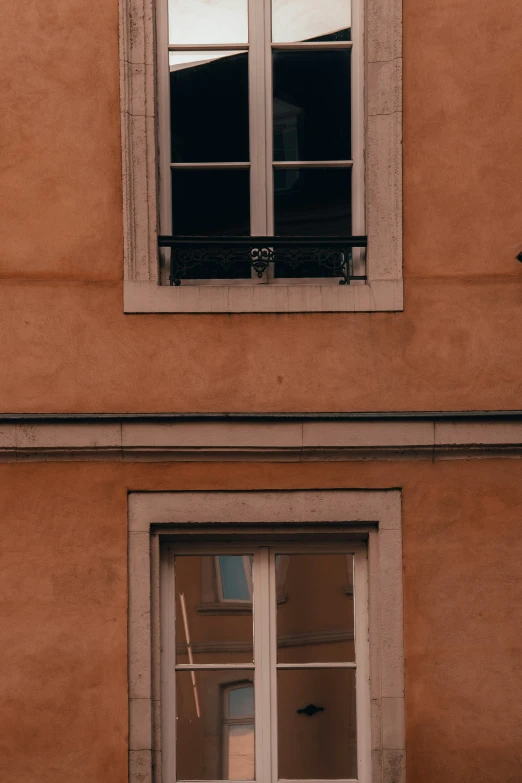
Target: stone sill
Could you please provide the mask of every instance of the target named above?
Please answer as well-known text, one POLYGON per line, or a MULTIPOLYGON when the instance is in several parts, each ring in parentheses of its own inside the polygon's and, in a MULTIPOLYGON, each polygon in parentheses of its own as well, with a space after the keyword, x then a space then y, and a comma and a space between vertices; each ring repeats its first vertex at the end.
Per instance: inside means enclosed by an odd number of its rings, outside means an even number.
POLYGON ((372 280, 366 285, 301 285, 189 286, 162 286, 150 281, 124 281, 124 313, 291 313, 314 312, 397 312, 403 311, 403 279, 386 280, 372 280))

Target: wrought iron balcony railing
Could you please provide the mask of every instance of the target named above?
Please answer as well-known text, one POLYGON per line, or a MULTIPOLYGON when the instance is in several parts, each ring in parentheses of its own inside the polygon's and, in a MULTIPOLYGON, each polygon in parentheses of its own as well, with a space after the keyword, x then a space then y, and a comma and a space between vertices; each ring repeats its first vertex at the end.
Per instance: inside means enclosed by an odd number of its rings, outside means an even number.
POLYGON ((197 278, 213 278, 213 274, 205 275, 205 268, 222 269, 225 277, 234 276, 226 273, 241 265, 246 269, 251 268, 260 280, 273 263, 275 276, 284 277, 289 273, 278 274, 278 270, 290 270, 292 277, 339 277, 339 284, 349 284, 354 280, 367 280, 366 275, 354 274, 353 248, 366 248, 367 236, 337 237, 267 237, 219 237, 159 236, 159 248, 171 248, 170 273, 170 284, 178 286, 186 279, 197 278), (318 271, 312 275, 308 274, 311 267, 318 271))

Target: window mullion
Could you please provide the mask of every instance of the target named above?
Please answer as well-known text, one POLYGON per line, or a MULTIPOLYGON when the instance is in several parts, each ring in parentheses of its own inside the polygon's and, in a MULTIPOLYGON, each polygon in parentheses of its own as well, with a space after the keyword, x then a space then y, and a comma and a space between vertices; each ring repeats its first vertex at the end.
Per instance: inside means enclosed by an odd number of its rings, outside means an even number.
POLYGON ((277 696, 277 588, 276 561, 276 553, 272 548, 269 552, 269 635, 269 663, 270 685, 270 773, 269 780, 273 783, 278 783, 278 740, 277 707, 278 703, 277 696))
POLYGON ((371 733, 370 710, 369 633, 369 617, 368 560, 365 552, 354 552, 354 611, 355 633, 356 681, 356 700, 358 783, 370 783, 371 777, 371 733))
POLYGON ((265 178, 266 162, 265 126, 265 81, 264 58, 264 4, 258 0, 249 0, 249 118, 250 152, 251 234, 255 236, 263 236, 267 234, 266 213, 265 178))
MULTIPOLYGON (((351 25, 353 45, 351 57, 351 142, 353 166, 352 171, 352 235, 361 236, 366 234, 365 185, 365 149, 364 138, 365 134, 364 69, 364 0, 356 0, 352 4, 352 16, 351 25)), ((366 251, 362 248, 354 248, 352 252, 353 262, 353 274, 358 275, 365 275, 365 261, 366 251)))
POLYGON ((270 716, 271 712, 270 671, 270 582, 269 551, 267 547, 262 547, 254 554, 254 650, 255 672, 255 753, 256 779, 257 783, 266 783, 270 780, 271 768, 270 716))
POLYGON ((171 548, 167 547, 164 551, 160 563, 160 611, 161 657, 160 665, 161 671, 161 695, 162 763, 162 783, 175 783, 176 779, 175 764, 176 708, 175 635, 175 564, 174 554, 171 548))
MULTIPOLYGON (((168 0, 159 0, 156 9, 157 80, 157 100, 158 108, 157 125, 159 163, 158 167, 159 201, 159 234, 171 235, 173 230, 172 219, 171 147, 170 108, 170 91, 169 36, 168 0)), ((171 253, 169 248, 162 248, 160 252, 161 262, 160 274, 162 283, 166 283, 171 253)))
POLYGON ((264 12, 263 29, 264 81, 264 102, 265 114, 264 119, 265 141, 265 180, 266 184, 265 197, 266 223, 266 233, 269 237, 274 234, 274 207, 273 160, 273 112, 272 79, 272 4, 270 0, 260 3, 264 12))

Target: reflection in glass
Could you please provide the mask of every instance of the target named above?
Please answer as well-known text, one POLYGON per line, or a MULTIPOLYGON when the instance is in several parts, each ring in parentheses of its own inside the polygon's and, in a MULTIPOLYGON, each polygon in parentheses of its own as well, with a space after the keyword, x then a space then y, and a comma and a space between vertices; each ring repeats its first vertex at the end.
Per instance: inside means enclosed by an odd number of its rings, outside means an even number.
POLYGON ((285 592, 286 600, 277 606, 277 629, 278 663, 349 662, 355 661, 354 640, 353 574, 353 555, 341 554, 307 554, 303 555, 288 555, 285 582, 285 592))
POLYGON ((292 160, 312 161, 333 160, 351 160, 351 113, 350 50, 322 51, 274 51, 273 56, 274 161, 292 160))
POLYGON ((171 144, 172 162, 247 162, 249 158, 248 57, 247 53, 229 52, 170 52, 171 144))
POLYGON ((351 169, 343 168, 312 168, 284 169, 274 169, 274 201, 275 235, 280 236, 351 236, 351 169))
POLYGON ((248 42, 248 5, 247 0, 168 0, 169 28, 169 44, 203 44, 244 43, 248 42))
POLYGON ((255 778, 254 759, 254 689, 253 684, 229 685, 225 690, 223 753, 224 757, 224 777, 231 780, 247 780, 255 778))
POLYGON ((199 670, 194 672, 177 672, 176 678, 176 731, 176 764, 178 780, 254 780, 254 688, 252 671, 230 670, 207 671, 199 670))
POLYGON ((351 0, 325 0, 321 4, 314 0, 272 0, 272 41, 277 42, 290 42, 305 41, 317 38, 333 32, 351 27, 351 0))
MULTIPOLYGON (((222 598, 218 565, 222 557, 210 555, 196 556, 177 556, 175 562, 176 598, 176 660, 178 664, 202 663, 223 664, 253 662, 253 622, 251 600, 242 605, 230 607, 222 598)), ((243 556, 236 557, 242 564, 243 556)), ((250 580, 250 595, 253 587, 250 580)))
POLYGON ((252 601, 252 565, 250 556, 225 555, 227 556, 218 556, 217 561, 217 566, 219 570, 219 582, 223 601, 252 601))
POLYGON ((321 780, 338 779, 355 779, 357 775, 356 723, 355 712, 355 669, 301 669, 297 670, 278 670, 277 677, 278 726, 278 779, 317 779, 321 780), (310 705, 321 709, 310 715, 303 711, 310 705))

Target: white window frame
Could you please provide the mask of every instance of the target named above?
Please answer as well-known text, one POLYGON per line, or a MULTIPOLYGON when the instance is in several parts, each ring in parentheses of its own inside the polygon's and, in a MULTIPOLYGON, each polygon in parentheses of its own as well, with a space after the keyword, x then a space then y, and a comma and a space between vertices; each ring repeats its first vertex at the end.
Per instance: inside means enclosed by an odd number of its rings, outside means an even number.
MULTIPOLYGON (((256 544, 239 542, 233 546, 207 545, 182 546, 166 543, 160 549, 160 593, 162 640, 161 648, 162 712, 162 783, 176 783, 176 755, 174 738, 176 734, 176 672, 200 670, 218 670, 224 672, 251 671, 255 680, 255 781, 278 783, 277 758, 277 672, 284 669, 356 669, 356 721, 358 778, 338 780, 334 783, 371 783, 370 710, 368 624, 368 578, 366 545, 362 542, 348 541, 326 543, 328 536, 320 542, 286 544, 262 535, 256 544), (253 596, 254 636, 254 663, 218 664, 176 664, 175 612, 175 555, 218 554, 246 553, 254 555, 253 580, 256 587, 253 596), (354 602, 355 662, 287 664, 277 663, 276 609, 277 605, 275 550, 281 554, 351 554, 354 559, 354 602)), ((326 781, 310 780, 310 783, 326 783, 326 781)), ((297 780, 284 783, 302 783, 297 780)))
MULTIPOLYGON (((168 69, 156 69, 156 64, 155 23, 163 31, 167 30, 164 0, 120 0, 120 54, 124 227, 124 312, 303 312, 326 311, 397 311, 403 308, 402 265, 402 103, 401 86, 402 70, 401 47, 402 0, 354 0, 352 23, 355 36, 358 24, 363 44, 358 62, 355 47, 352 77, 359 87, 360 112, 354 126, 352 142, 354 160, 364 161, 365 165, 353 168, 354 192, 358 194, 353 220, 354 230, 365 221, 368 237, 366 268, 368 279, 365 284, 338 285, 336 280, 283 281, 266 285, 238 284, 235 280, 215 285, 200 281, 195 285, 161 286, 158 258, 158 173, 163 165, 155 143, 166 131, 165 113, 157 126, 157 100, 164 91, 162 80, 168 77, 168 69)), ((161 225, 168 220, 161 198, 161 225)))
POLYGON ((321 535, 366 542, 368 554, 369 602, 371 783, 405 783, 404 684, 402 591, 402 542, 401 493, 397 490, 342 490, 206 491, 133 492, 128 495, 129 609, 128 638, 129 704, 129 783, 171 783, 161 779, 162 755, 161 726, 166 717, 161 715, 161 635, 172 633, 172 616, 160 625, 160 540, 168 537, 177 545, 188 538, 210 542, 220 531, 229 542, 231 535, 248 533, 253 538, 274 536, 275 526, 279 534, 304 543, 313 526, 321 535))

